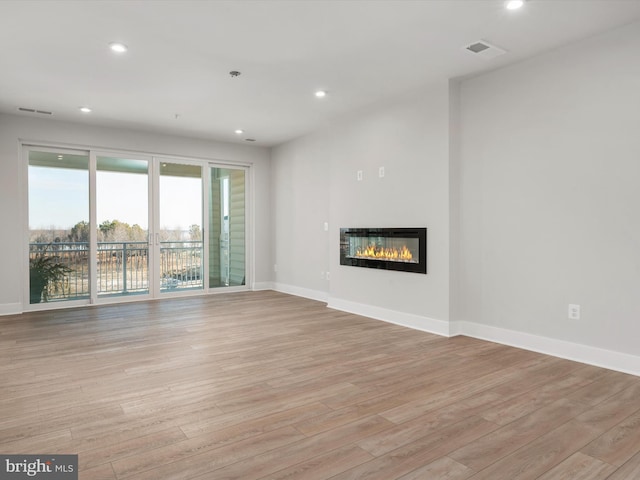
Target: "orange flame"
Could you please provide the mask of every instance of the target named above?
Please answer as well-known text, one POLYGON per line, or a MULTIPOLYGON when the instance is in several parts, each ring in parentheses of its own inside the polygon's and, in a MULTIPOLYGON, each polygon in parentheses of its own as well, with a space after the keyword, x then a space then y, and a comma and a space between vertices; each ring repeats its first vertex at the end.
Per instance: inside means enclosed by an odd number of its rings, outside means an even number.
POLYGON ((405 245, 399 250, 395 248, 388 248, 378 247, 372 244, 362 249, 357 249, 355 257, 381 260, 402 261, 409 262, 407 261, 412 261, 413 257, 411 252, 405 245))

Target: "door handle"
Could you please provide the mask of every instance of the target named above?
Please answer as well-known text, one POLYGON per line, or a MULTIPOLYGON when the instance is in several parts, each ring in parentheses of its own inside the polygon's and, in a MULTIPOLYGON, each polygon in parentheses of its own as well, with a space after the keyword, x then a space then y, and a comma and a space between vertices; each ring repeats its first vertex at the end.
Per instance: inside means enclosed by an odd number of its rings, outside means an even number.
POLYGON ((159 237, 159 233, 156 233, 155 236, 155 241, 156 245, 159 245, 160 244, 159 237))

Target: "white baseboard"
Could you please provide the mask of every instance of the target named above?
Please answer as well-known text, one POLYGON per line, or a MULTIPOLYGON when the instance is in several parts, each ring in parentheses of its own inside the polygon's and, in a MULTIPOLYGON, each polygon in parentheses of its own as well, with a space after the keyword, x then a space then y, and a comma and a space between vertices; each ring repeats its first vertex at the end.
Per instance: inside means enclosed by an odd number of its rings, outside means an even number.
POLYGON ((314 290, 276 282, 273 285, 273 290, 283 293, 289 294, 306 298, 326 303, 328 300, 328 293, 326 292, 314 290))
POLYGON ((364 316, 422 331, 436 334, 444 336, 449 336, 449 322, 418 315, 401 312, 331 297, 328 302, 328 307, 334 309, 364 316))
POLYGON ((252 290, 255 291, 270 290, 274 290, 274 283, 272 282, 254 282, 252 290))
POLYGON ((422 331, 449 337, 462 335, 562 358, 634 375, 640 376, 640 356, 633 355, 522 332, 465 321, 450 322, 373 306, 327 296, 322 292, 317 292, 287 285, 276 284, 276 290, 291 294, 328 302, 328 307, 334 309, 351 313, 422 331))
POLYGON ((462 335, 498 343, 541 353, 634 375, 640 376, 640 356, 636 356, 604 349, 516 331, 472 322, 460 321, 451 323, 451 335, 462 335))
POLYGON ((0 304, 0 315, 9 315, 18 314, 22 313, 22 305, 19 303, 12 303, 8 304, 0 304))

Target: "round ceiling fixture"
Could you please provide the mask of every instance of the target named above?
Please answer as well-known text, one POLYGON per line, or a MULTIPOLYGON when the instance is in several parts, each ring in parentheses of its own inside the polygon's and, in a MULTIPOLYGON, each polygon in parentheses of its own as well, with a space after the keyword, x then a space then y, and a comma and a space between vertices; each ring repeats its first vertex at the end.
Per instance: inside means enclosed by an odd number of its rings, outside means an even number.
POLYGON ((128 47, 125 44, 117 42, 111 42, 109 45, 110 49, 114 52, 119 53, 124 53, 128 51, 128 47))
POLYGON ((524 4, 524 0, 510 0, 506 2, 506 8, 510 10, 516 10, 521 8, 524 4))

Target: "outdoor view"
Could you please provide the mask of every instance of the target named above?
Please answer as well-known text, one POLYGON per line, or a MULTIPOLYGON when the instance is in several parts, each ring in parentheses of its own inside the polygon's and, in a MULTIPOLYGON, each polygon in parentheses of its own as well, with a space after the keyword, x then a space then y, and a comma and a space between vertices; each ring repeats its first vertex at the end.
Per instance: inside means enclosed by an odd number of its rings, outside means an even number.
MULTIPOLYGON (((97 241, 96 268, 97 295, 102 297, 149 293, 155 280, 161 292, 203 288, 202 186, 201 167, 169 163, 159 164, 159 227, 153 238, 149 239, 149 162, 145 160, 105 157, 97 157, 96 186, 97 241), (152 269, 151 256, 154 246, 158 246, 159 270, 154 279, 149 276, 152 269)), ((31 151, 29 155, 29 253, 30 303, 35 303, 86 298, 90 297, 90 242, 91 226, 89 222, 89 156, 31 151)))
POLYGON ((40 152, 29 152, 29 291, 31 304, 63 298, 85 298, 89 296, 89 271, 88 240, 82 240, 88 237, 89 213, 89 157, 82 155, 62 155, 40 152))

